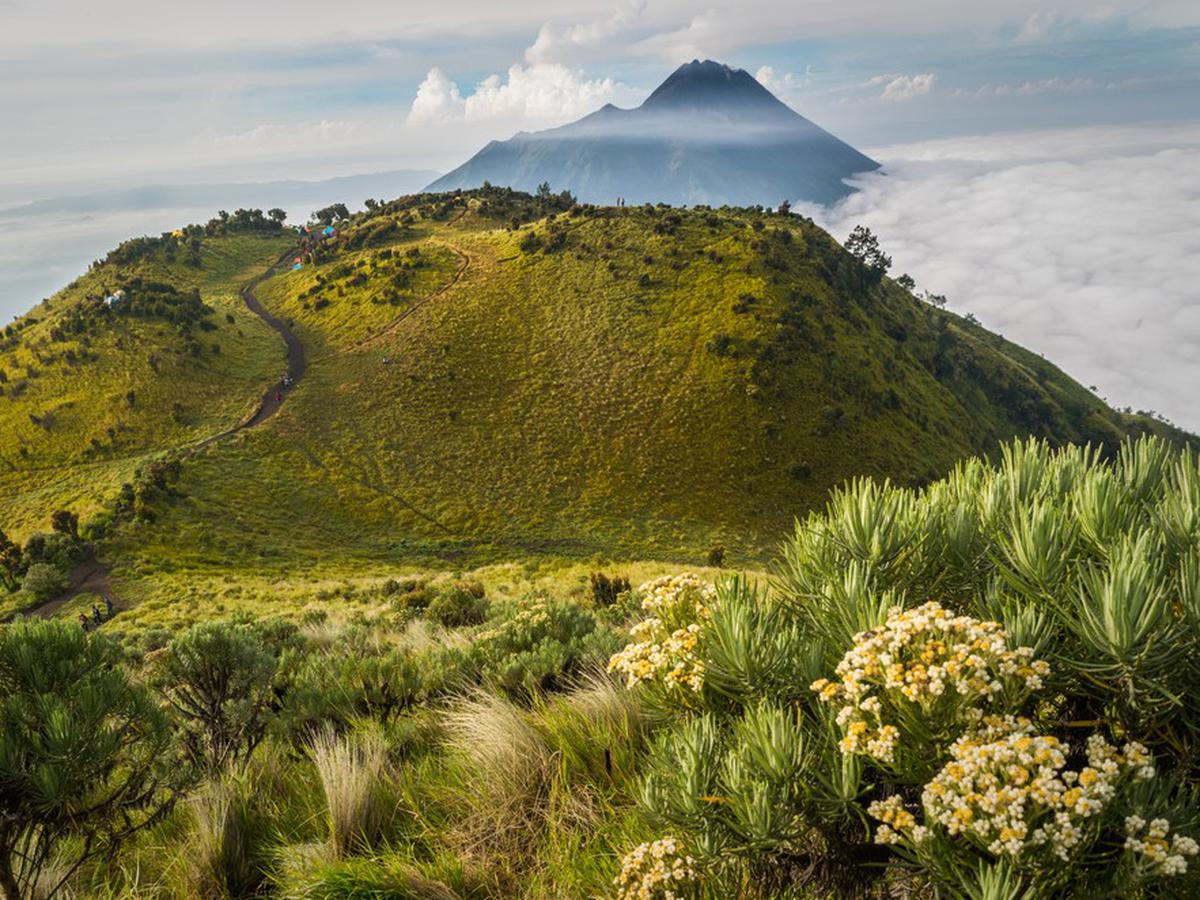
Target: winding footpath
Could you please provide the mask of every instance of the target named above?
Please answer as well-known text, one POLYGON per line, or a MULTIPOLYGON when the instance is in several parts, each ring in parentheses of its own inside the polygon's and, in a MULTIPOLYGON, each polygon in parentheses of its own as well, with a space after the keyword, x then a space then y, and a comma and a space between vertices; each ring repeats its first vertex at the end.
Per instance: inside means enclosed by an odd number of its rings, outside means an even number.
MULTIPOLYGON (((307 360, 303 344, 287 323, 268 312, 255 295, 255 288, 276 273, 295 254, 295 248, 291 248, 242 288, 241 295, 246 307, 283 338, 286 346, 286 371, 292 385, 286 387, 282 379, 267 388, 254 413, 231 428, 202 440, 184 449, 189 457, 216 443, 264 423, 279 411, 287 394, 303 377, 307 369, 307 360)), ((52 599, 9 616, 1 621, 8 621, 18 615, 49 618, 75 597, 87 593, 112 602, 118 612, 126 608, 113 590, 109 566, 92 557, 74 566, 69 576, 67 589, 52 599)), ((402 322, 426 304, 454 288, 472 263, 469 255, 453 245, 443 244, 459 257, 459 266, 450 281, 414 304, 379 332, 340 352, 354 352, 369 347, 381 339, 396 332, 402 322)), ((445 525, 415 507, 405 499, 363 479, 363 485, 384 494, 440 528, 450 531, 445 525)))
MULTIPOLYGON (((275 263, 247 284, 242 290, 241 295, 246 307, 270 327, 281 335, 286 345, 287 356, 286 370, 294 388, 308 368, 303 344, 286 323, 268 312, 254 294, 254 290, 257 285, 274 275, 281 265, 296 251, 292 248, 278 258, 275 263)), ((229 429, 205 439, 191 447, 189 455, 242 431, 260 425, 278 412, 288 389, 281 380, 267 388, 255 412, 248 418, 229 429)))
MULTIPOLYGON (((4 621, 9 621, 19 615, 23 615, 48 619, 75 597, 87 593, 112 602, 117 611, 127 608, 117 596, 112 586, 109 566, 93 557, 76 564, 69 575, 67 589, 50 600, 5 617, 4 621)), ((305 373, 307 366, 303 345, 299 339, 284 322, 269 313, 255 296, 254 288, 263 281, 272 276, 295 251, 291 249, 242 289, 241 296, 247 308, 283 337, 287 350, 287 373, 294 386, 305 373)), ((288 388, 280 380, 267 389, 254 413, 230 429, 205 439, 187 448, 189 456, 217 442, 263 423, 279 411, 288 388)))

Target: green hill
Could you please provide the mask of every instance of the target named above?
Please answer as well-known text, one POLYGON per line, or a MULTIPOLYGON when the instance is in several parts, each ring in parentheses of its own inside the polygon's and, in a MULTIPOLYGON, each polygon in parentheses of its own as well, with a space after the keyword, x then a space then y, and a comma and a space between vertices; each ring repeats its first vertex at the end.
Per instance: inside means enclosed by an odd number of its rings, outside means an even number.
POLYGON ((1117 413, 1046 361, 875 276, 806 219, 752 210, 588 207, 491 188, 465 193, 401 198, 340 223, 334 239, 309 238, 303 267, 263 280, 254 292, 302 341, 309 366, 276 416, 198 451, 197 445, 247 419, 283 366, 283 342, 243 305, 238 291, 298 241, 294 234, 230 227, 196 239, 155 239, 111 257, 9 329, 0 348, 0 526, 19 537, 41 527, 60 505, 93 514, 149 459, 185 452, 178 486, 110 539, 106 550, 138 571, 306 565, 337 559, 462 561, 548 555, 696 560, 717 544, 741 560, 763 560, 796 517, 822 504, 830 488, 859 473, 913 485, 939 476, 965 455, 993 452, 1001 439, 1033 433, 1055 442, 1105 442, 1165 425, 1117 413), (142 311, 102 311, 94 298, 126 284, 142 311))

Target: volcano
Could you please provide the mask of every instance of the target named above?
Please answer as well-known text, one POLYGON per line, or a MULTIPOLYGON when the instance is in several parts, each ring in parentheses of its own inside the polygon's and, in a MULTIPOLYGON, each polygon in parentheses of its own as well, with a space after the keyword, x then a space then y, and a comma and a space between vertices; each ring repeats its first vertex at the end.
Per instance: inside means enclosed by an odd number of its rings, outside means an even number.
POLYGON ((879 164, 791 109, 746 71, 709 60, 693 60, 674 71, 638 108, 622 109, 610 104, 571 124, 533 133, 522 132, 505 141, 493 141, 460 166, 428 186, 430 192, 476 187, 486 182, 532 192, 545 181, 556 191, 568 189, 582 202, 613 205, 619 197, 628 203, 661 202, 677 205, 777 205, 782 201, 832 204, 853 191, 846 178, 879 168, 879 164))

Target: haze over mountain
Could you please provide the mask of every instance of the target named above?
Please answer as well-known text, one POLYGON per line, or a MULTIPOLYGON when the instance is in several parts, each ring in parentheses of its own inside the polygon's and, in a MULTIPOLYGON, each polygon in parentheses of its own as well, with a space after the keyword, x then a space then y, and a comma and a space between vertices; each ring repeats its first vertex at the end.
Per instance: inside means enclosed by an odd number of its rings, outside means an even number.
POLYGON ((507 141, 493 141, 464 164, 431 184, 428 191, 476 187, 488 182, 531 192, 546 181, 556 190, 568 189, 583 202, 612 203, 619 197, 630 203, 663 202, 675 205, 776 205, 783 200, 830 204, 852 192, 844 179, 880 165, 792 110, 745 71, 715 62, 694 60, 677 68, 639 107, 624 110, 610 104, 571 124, 539 132, 522 132, 507 141))
POLYGON ((157 184, 51 196, 0 209, 0 228, 7 236, 0 249, 0 322, 9 320, 72 279, 93 260, 124 239, 138 234, 157 234, 196 220, 206 220, 219 209, 283 207, 295 221, 304 221, 312 211, 336 202, 360 203, 366 197, 386 198, 413 192, 438 174, 434 170, 406 169, 314 180, 290 180, 181 184, 157 184))

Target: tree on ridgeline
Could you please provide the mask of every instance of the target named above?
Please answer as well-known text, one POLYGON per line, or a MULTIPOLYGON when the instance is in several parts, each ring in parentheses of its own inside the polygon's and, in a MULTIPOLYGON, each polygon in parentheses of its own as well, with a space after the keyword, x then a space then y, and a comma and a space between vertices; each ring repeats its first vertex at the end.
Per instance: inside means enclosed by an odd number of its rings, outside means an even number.
POLYGON ((844 245, 847 252, 863 265, 875 283, 878 283, 891 267, 892 259, 882 251, 877 237, 866 226, 858 225, 851 232, 844 245))
POLYGON ((350 213, 345 203, 336 203, 314 212, 311 217, 312 222, 323 225, 330 225, 337 221, 350 218, 350 213))
POLYGON ((84 861, 101 854, 111 854, 124 839, 162 819, 171 806, 178 786, 166 756, 170 738, 166 719, 145 687, 133 681, 120 662, 120 645, 103 635, 87 634, 70 622, 25 619, 0 628, 0 890, 6 900, 55 895, 84 861))

